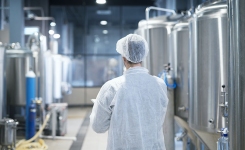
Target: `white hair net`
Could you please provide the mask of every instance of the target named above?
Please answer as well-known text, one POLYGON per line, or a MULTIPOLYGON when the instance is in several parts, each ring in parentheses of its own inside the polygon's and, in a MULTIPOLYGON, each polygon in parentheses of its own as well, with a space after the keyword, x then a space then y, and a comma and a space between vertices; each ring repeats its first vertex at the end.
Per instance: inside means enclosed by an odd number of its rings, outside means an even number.
POLYGON ((142 37, 136 34, 130 34, 125 37, 121 39, 117 42, 116 49, 118 53, 119 53, 129 61, 133 62, 134 63, 138 63, 145 59, 149 51, 148 45, 145 39, 142 37))

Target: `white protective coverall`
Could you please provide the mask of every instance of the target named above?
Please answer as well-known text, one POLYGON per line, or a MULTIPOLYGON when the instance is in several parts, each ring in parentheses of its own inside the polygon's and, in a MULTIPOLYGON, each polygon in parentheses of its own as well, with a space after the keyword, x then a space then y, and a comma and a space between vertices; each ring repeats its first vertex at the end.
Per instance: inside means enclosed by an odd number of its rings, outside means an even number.
POLYGON ((167 89, 163 80, 157 77, 148 74, 148 70, 142 67, 133 67, 125 71, 124 75, 106 82, 102 87, 97 97, 93 107, 92 113, 90 117, 90 122, 94 131, 98 133, 102 133, 108 131, 108 137, 107 150, 165 150, 163 131, 163 124, 167 108, 168 101, 167 94, 167 89))

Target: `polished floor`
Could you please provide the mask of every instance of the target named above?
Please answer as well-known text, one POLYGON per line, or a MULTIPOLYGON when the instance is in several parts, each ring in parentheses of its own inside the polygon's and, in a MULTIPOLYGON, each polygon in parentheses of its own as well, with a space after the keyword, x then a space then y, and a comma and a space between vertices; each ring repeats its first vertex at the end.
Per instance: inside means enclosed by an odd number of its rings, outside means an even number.
MULTIPOLYGON (((68 140, 56 140, 44 139, 49 148, 47 149, 52 150, 106 150, 107 138, 107 133, 99 134, 95 133, 92 129, 89 124, 89 116, 91 112, 91 108, 70 108, 68 112, 68 118, 67 123, 68 121, 67 129, 67 133, 65 137, 69 138, 70 137, 76 137, 77 139, 76 141, 68 140)), ((176 142, 176 146, 175 150, 181 150, 181 142, 176 142)))

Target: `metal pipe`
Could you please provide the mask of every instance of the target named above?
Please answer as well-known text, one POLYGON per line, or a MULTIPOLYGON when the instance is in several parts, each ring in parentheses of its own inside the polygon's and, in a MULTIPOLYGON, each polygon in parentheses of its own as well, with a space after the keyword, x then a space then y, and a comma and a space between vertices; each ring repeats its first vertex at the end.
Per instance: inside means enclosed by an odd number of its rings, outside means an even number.
POLYGON ((228 94, 229 114, 228 118, 229 122, 228 124, 229 134, 229 150, 245 150, 245 145, 244 141, 245 137, 245 127, 244 129, 245 123, 245 98, 244 94, 245 88, 245 59, 244 60, 245 54, 245 44, 244 40, 245 34, 245 22, 244 18, 245 14, 245 0, 228 0, 228 6, 229 36, 228 34, 229 40, 229 75, 228 73, 229 80, 228 84, 229 88, 228 94))
MULTIPOLYGON (((40 10, 42 18, 43 16, 44 18, 44 11, 42 7, 24 7, 24 10, 40 10)), ((45 34, 45 28, 44 19, 42 22, 42 34, 46 35, 45 34)))
MULTIPOLYGON (((149 31, 148 22, 149 18, 149 14, 151 10, 156 10, 165 12, 169 12, 175 15, 177 13, 173 10, 164 8, 155 7, 151 6, 149 7, 147 7, 145 11, 146 23, 147 28, 146 33, 146 39, 148 43, 149 46, 150 44, 149 31)), ((150 51, 148 54, 147 61, 147 63, 148 61, 147 66, 150 70, 150 72, 153 72, 150 61, 151 60, 153 59, 150 59, 151 57, 150 51)))

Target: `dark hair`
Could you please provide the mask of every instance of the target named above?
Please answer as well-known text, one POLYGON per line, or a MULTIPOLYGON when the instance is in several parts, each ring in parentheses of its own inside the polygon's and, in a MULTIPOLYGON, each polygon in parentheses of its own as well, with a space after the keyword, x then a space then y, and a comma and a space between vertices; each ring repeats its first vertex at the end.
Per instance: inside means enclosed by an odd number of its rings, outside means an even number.
POLYGON ((137 63, 132 62, 128 60, 126 61, 130 64, 135 64, 142 63, 142 61, 137 63))

